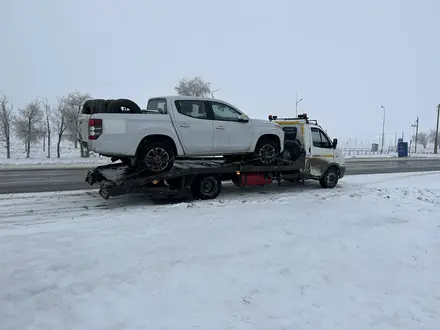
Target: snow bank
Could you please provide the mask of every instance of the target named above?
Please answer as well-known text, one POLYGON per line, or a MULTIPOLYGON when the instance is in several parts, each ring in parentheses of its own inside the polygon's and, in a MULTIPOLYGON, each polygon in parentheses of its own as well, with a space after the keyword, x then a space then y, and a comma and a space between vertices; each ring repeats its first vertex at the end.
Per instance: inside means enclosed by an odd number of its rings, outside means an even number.
POLYGON ((440 302, 439 274, 440 232, 440 173, 356 176, 344 178, 334 190, 318 189, 316 183, 259 189, 226 188, 219 200, 169 205, 154 205, 143 196, 122 197, 104 201, 93 192, 0 195, 1 218, 0 227, 0 318, 4 329, 323 329, 438 329, 440 302))

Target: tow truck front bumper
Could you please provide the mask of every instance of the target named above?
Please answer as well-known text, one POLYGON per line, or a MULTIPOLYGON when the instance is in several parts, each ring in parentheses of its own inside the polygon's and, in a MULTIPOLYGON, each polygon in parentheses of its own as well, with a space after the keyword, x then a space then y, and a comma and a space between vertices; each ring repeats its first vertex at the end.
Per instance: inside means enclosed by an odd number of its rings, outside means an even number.
POLYGON ((345 175, 346 170, 346 166, 344 165, 342 166, 340 166, 339 173, 339 178, 343 178, 345 175))

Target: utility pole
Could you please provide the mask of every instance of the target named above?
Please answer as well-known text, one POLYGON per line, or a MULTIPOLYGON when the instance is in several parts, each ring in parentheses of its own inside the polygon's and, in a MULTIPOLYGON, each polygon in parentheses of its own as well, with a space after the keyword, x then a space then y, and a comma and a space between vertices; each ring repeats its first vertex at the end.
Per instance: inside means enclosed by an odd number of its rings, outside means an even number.
POLYGON ((385 127, 385 115, 386 111, 384 106, 383 105, 381 106, 383 109, 383 125, 382 134, 382 138, 381 153, 383 153, 384 144, 385 132, 384 133, 385 127))
POLYGON ((419 118, 417 115, 416 123, 416 127, 415 142, 415 154, 417 151, 417 144, 418 136, 419 122, 419 118))
POLYGON ((435 139, 434 154, 437 154, 438 150, 438 141, 439 129, 439 125, 440 107, 440 103, 437 107, 437 121, 436 128, 435 139))

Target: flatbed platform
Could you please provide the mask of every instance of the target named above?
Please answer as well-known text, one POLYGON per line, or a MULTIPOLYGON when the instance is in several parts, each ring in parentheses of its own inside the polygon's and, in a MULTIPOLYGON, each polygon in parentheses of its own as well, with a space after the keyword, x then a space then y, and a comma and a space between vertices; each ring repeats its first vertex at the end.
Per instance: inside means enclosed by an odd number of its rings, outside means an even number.
POLYGON ((287 162, 282 159, 283 165, 263 166, 257 166, 244 162, 227 163, 222 160, 186 160, 176 161, 173 168, 168 172, 153 174, 140 170, 136 171, 121 163, 117 163, 100 166, 88 172, 85 180, 91 185, 99 182, 100 186, 99 194, 105 199, 129 193, 142 193, 154 195, 179 196, 181 197, 190 196, 203 199, 215 198, 220 193, 222 181, 232 180, 237 186, 264 185, 276 181, 280 182, 282 174, 295 179, 304 179, 304 169, 305 159, 299 159, 294 162, 287 162), (212 183, 214 191, 210 192, 201 187, 206 183, 212 183), (252 182, 248 180, 251 175, 252 182))

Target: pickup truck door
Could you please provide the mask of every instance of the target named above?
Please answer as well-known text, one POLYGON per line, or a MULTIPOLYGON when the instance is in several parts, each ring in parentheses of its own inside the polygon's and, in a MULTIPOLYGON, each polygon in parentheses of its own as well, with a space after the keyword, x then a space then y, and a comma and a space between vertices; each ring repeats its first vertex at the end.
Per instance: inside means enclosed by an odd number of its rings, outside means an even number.
POLYGON ((204 102, 199 100, 177 100, 175 103, 175 107, 177 111, 174 111, 175 126, 184 149, 187 155, 202 155, 211 154, 213 149, 213 142, 214 136, 212 120, 208 118, 204 102))
POLYGON ((311 138, 310 149, 310 155, 309 153, 308 158, 310 169, 310 174, 314 176, 319 176, 323 174, 327 170, 328 164, 334 161, 334 155, 335 151, 333 147, 333 144, 327 135, 320 127, 314 126, 310 126, 310 134, 311 138))
POLYGON ((221 155, 250 152, 249 151, 252 144, 253 136, 252 125, 250 121, 245 122, 243 121, 239 121, 238 117, 243 114, 229 106, 220 102, 209 101, 207 104, 213 114, 214 138, 214 142, 213 151, 217 154, 221 155))

